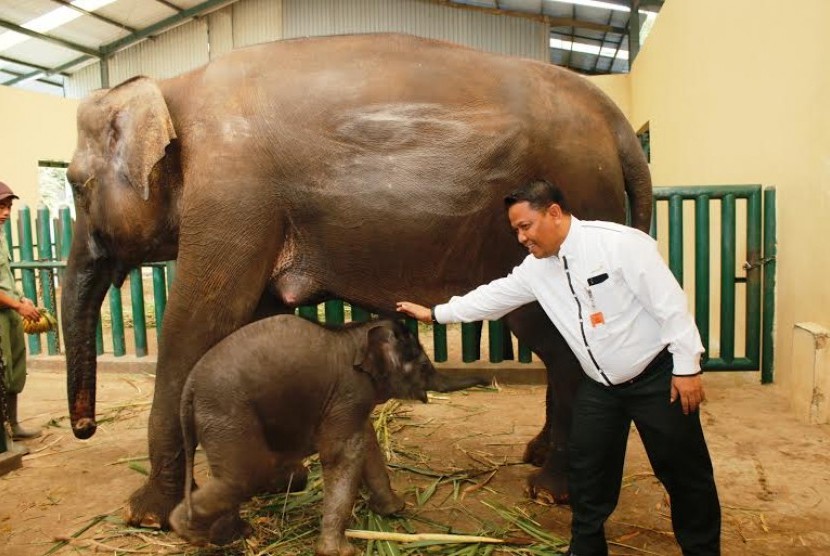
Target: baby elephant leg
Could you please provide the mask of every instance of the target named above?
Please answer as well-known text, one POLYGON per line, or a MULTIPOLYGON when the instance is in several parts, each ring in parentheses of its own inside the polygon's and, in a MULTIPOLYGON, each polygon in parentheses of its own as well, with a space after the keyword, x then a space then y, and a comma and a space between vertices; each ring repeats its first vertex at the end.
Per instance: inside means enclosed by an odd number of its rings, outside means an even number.
POLYGON ((385 460, 379 446, 375 432, 370 420, 367 420, 365 428, 365 458, 362 473, 363 481, 370 493, 369 506, 372 511, 380 515, 389 515, 397 513, 404 509, 405 501, 395 494, 391 487, 385 460))
POLYGON ((273 478, 273 472, 277 466, 278 458, 268 447, 256 415, 251 411, 237 411, 232 418, 229 414, 222 423, 215 423, 211 430, 219 434, 201 434, 201 442, 210 466, 212 477, 205 485, 192 493, 192 503, 189 509, 186 500, 179 504, 171 515, 171 525, 179 535, 196 544, 211 543, 217 545, 223 545, 250 534, 252 529, 239 515, 239 506, 255 494, 266 490, 273 478))
POLYGON ((365 430, 358 425, 354 431, 344 430, 349 427, 325 427, 319 442, 320 457, 323 471, 324 488, 323 515, 320 536, 316 545, 316 554, 320 556, 354 556, 358 552, 345 538, 345 530, 349 521, 359 487, 363 465, 363 455, 365 448, 365 430))

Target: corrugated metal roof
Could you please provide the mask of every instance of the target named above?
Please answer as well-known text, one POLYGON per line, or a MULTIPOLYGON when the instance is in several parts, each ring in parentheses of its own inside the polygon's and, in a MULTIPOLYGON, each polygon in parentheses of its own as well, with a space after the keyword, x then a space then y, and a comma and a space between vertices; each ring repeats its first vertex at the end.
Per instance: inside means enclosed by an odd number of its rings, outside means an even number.
MULTIPOLYGON (((542 59, 585 73, 628 72, 628 0, 382 0, 1 0, 0 5, 0 84, 65 94, 66 75, 87 84, 100 79, 91 76, 103 56, 110 58, 110 79, 129 73, 122 68, 151 67, 159 75, 178 73, 234 48, 277 38, 332 33, 398 31, 445 39, 492 51, 542 59), (156 43, 169 45, 166 50, 137 45, 153 37, 156 43), (219 10, 223 10, 200 24, 187 23, 219 10), (57 11, 64 17, 58 24, 48 24, 57 11), (187 24, 191 30, 171 31, 187 24), (150 60, 136 61, 136 56, 148 56, 150 60)), ((657 11, 664 0, 640 0, 641 6, 657 11)), ((641 13, 637 20, 641 26, 648 16, 641 13)), ((67 88, 78 91, 77 82, 67 88)))

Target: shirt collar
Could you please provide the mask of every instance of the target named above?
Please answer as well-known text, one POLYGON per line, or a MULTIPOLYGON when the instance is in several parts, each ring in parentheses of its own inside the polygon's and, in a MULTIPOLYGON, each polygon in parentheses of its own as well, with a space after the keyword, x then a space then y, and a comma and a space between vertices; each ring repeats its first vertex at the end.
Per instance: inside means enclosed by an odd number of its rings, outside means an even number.
POLYGON ((559 254, 560 258, 564 256, 570 259, 577 258, 578 256, 578 248, 582 234, 582 223, 579 219, 572 215, 571 216, 571 224, 567 236, 560 247, 559 254))

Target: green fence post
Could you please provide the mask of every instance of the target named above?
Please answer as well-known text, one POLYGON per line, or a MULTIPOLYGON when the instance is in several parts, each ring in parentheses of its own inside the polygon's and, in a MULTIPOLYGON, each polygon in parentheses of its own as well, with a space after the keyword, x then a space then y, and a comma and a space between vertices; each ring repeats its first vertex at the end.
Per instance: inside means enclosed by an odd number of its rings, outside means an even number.
POLYGON ((493 363, 499 363, 504 361, 504 334, 505 330, 503 320, 488 321, 488 331, 489 335, 488 339, 489 347, 489 361, 493 363))
POLYGON ((671 195, 669 198, 669 266, 675 277, 681 286, 683 285, 683 222, 682 197, 679 195, 671 195))
MULTIPOLYGON (((18 235, 20 243, 20 260, 30 262, 34 260, 34 254, 32 236, 30 209, 24 205, 18 212, 18 235)), ((34 269, 21 269, 23 290, 24 296, 29 297, 37 306, 37 295, 34 269)), ((41 341, 39 335, 28 335, 29 347, 29 354, 38 356, 41 352, 41 341)))
POLYGON ((760 187, 748 195, 747 202, 746 260, 747 266, 746 271, 745 346, 745 356, 760 367, 761 302, 762 272, 762 227, 761 192, 760 187))
MULTIPOLYGON (((111 285, 108 292, 109 298, 111 322, 111 329, 113 345, 113 356, 124 356, 126 352, 125 343, 125 337, 123 315, 123 310, 121 290, 111 285)), ((101 321, 99 318, 99 329, 101 325, 101 321)))
POLYGON ((721 249, 721 300, 720 335, 721 339, 720 348, 720 358, 730 364, 734 358, 735 316, 735 278, 736 250, 735 241, 736 237, 735 198, 734 194, 726 194, 722 200, 722 213, 721 224, 722 228, 721 249))
POLYGON ((652 238, 657 239, 657 199, 655 195, 652 201, 652 211, 650 229, 649 231, 652 238))
POLYGON ((176 268, 176 261, 174 260, 172 261, 167 261, 165 264, 165 269, 167 277, 167 295, 169 296, 172 285, 175 278, 176 268))
POLYGON ((466 363, 476 361, 480 359, 480 343, 479 341, 482 322, 476 322, 472 323, 461 323, 462 339, 462 361, 466 363))
POLYGON ((166 306, 165 268, 158 266, 152 267, 153 279, 154 303, 156 329, 156 338, 159 343, 162 331, 162 324, 166 306))
POLYGON ((12 259, 14 259, 14 255, 12 238, 11 231, 11 218, 6 220, 3 226, 5 238, 7 245, 8 251, 12 259))
POLYGON ((136 353, 138 357, 146 356, 148 352, 147 347, 147 342, 145 312, 145 308, 143 294, 143 288, 142 269, 139 267, 130 271, 130 282, 132 313, 136 353))
POLYGON ((532 363, 532 351, 527 345, 520 341, 519 340, 518 349, 518 361, 521 363, 532 363))
POLYGON ((761 363, 761 383, 766 384, 772 383, 774 379, 774 340, 773 333, 774 325, 776 266, 777 247, 776 230, 776 199, 774 186, 765 189, 763 193, 764 201, 763 215, 764 219, 763 242, 764 269, 763 276, 763 308, 762 343, 763 347, 761 363))
POLYGON ((316 305, 305 305, 298 308, 298 312, 299 316, 313 322, 319 322, 318 309, 316 305))
POLYGON ((706 353, 708 356, 710 328, 710 201, 709 195, 701 195, 695 199, 695 318, 706 353))
MULTIPOLYGON (((41 261, 52 261, 53 259, 51 232, 51 218, 48 208, 42 207, 37 210, 37 228, 38 256, 41 261)), ((55 305, 56 301, 53 297, 55 287, 54 282, 54 269, 40 269, 40 280, 43 303, 43 307, 52 314, 56 314, 55 305)), ((55 330, 47 333, 47 351, 49 355, 56 355, 58 352, 58 341, 55 330)))
POLYGON ((356 305, 352 304, 350 305, 351 311, 351 322, 367 322, 370 318, 370 312, 356 305))
POLYGON ((345 310, 343 301, 339 300, 329 300, 324 303, 325 324, 342 325, 345 321, 345 310))
POLYGON ((446 324, 433 323, 432 327, 433 331, 433 337, 434 359, 435 362, 446 362, 448 358, 447 333, 446 324))

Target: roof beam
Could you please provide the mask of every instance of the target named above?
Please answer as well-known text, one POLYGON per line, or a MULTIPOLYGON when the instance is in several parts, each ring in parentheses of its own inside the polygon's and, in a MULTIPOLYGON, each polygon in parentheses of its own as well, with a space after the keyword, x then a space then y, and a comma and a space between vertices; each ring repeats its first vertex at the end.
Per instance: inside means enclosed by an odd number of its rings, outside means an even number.
POLYGON ((628 62, 630 71, 634 61, 639 51, 640 45, 640 25, 639 8, 642 0, 629 0, 631 10, 628 25, 628 34, 629 56, 628 62))
POLYGON ((153 35, 178 25, 189 19, 198 17, 208 12, 223 6, 231 4, 239 0, 207 0, 195 6, 184 10, 137 32, 102 46, 98 52, 77 58, 50 70, 39 70, 10 80, 2 84, 9 86, 28 80, 35 79, 42 76, 61 72, 87 61, 92 57, 100 59, 111 55, 117 51, 132 45, 153 35))
POLYGON ((207 12, 238 1, 239 0, 207 0, 190 8, 184 9, 178 13, 140 30, 132 34, 102 46, 100 49, 102 55, 107 56, 158 33, 165 31, 182 23, 189 19, 197 17, 207 12))
POLYGON ((159 3, 177 12, 177 13, 181 13, 184 9, 177 6, 171 2, 167 0, 155 0, 159 3))
MULTIPOLYGON (((63 89, 63 83, 54 82, 44 78, 38 78, 37 81, 45 84, 63 89)), ((15 77, 20 77, 25 74, 23 74, 14 71, 7 68, 0 68, 0 72, 5 73, 11 75, 15 77)))
MULTIPOLYGON (((50 71, 49 68, 35 64, 30 62, 26 62, 13 58, 2 55, 0 55, 0 61, 4 61, 10 63, 16 64, 43 71, 50 71)), ((69 74, 62 73, 61 75, 65 77, 69 74)))
POLYGON ((0 27, 4 27, 18 33, 26 35, 33 38, 48 42, 95 57, 100 57, 100 54, 95 50, 66 40, 36 32, 0 18, 0 27))
POLYGON ((548 24, 552 27, 571 27, 589 29, 602 32, 610 32, 623 34, 628 33, 626 29, 598 23, 570 18, 564 18, 554 17, 539 13, 534 13, 498 8, 491 8, 459 3, 451 0, 427 0, 433 3, 457 9, 487 13, 495 15, 510 16, 533 20, 548 24))
POLYGON ((21 82, 39 78, 43 76, 58 74, 67 70, 79 64, 98 57, 97 56, 85 55, 54 68, 44 70, 40 70, 20 76, 5 82, 2 85, 11 86, 21 82))
POLYGON ((75 11, 94 18, 116 27, 118 27, 132 33, 136 32, 136 29, 97 13, 89 11, 72 4, 69 0, 51 0, 54 2, 62 5, 75 11))

